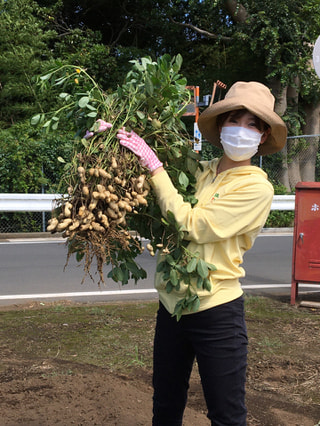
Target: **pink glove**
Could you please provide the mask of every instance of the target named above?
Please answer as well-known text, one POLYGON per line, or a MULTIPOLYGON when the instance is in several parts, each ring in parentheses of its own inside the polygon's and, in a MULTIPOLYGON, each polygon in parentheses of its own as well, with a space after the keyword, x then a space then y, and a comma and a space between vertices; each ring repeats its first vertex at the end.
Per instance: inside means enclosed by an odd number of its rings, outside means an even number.
POLYGON ((117 137, 120 141, 121 145, 126 147, 139 157, 141 165, 145 167, 151 172, 155 170, 163 165, 153 151, 141 137, 137 135, 134 131, 128 132, 123 128, 118 130, 117 137))
POLYGON ((99 119, 95 122, 98 123, 98 127, 99 126, 96 131, 99 132, 103 132, 112 127, 112 124, 104 121, 105 120, 99 119))
MULTIPOLYGON (((97 133, 103 132, 112 127, 112 124, 104 121, 105 120, 99 119, 95 122, 95 123, 93 127, 95 132, 99 132, 97 133)), ((84 134, 84 139, 88 139, 95 135, 93 131, 88 131, 87 129, 85 136, 84 134)))
POLYGON ((94 137, 94 132, 91 132, 87 130, 85 136, 84 134, 84 139, 88 139, 92 137, 93 135, 94 137))

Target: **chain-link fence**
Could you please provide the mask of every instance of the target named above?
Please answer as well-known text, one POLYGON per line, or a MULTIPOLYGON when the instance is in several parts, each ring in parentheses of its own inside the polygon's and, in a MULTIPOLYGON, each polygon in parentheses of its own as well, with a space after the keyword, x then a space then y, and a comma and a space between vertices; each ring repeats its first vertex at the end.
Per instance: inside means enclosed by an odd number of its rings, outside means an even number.
POLYGON ((0 233, 23 233, 44 232, 46 231, 47 223, 51 216, 51 212, 4 212, 0 214, 0 233))
MULTIPOLYGON (((288 139, 287 149, 282 152, 267 156, 253 158, 252 163, 262 168, 268 175, 269 179, 275 187, 275 193, 279 194, 294 193, 295 184, 299 181, 320 181, 320 168, 319 135, 304 135, 302 136, 288 139)), ((45 232, 48 220, 51 216, 51 212, 4 212, 0 214, 0 233, 45 232)), ((216 157, 221 156, 221 150, 206 142, 202 142, 202 152, 203 159, 207 160, 216 157)), ((288 212, 281 215, 273 212, 271 219, 266 225, 273 226, 285 226, 287 216, 290 224, 293 212, 288 212)), ((44 176, 50 180, 52 176, 44 176)), ((45 192, 45 187, 41 190, 45 192)))
MULTIPOLYGON (((28 211, 24 212, 21 211, 17 212, 0 212, 0 233, 24 233, 45 232, 47 227, 48 221, 51 217, 51 212, 30 212, 28 211)), ((42 173, 44 178, 53 184, 56 184, 56 176, 46 171, 46 167, 42 167, 42 173)), ((46 193, 48 188, 49 188, 53 185, 49 184, 42 187, 41 193, 46 193)), ((51 193, 50 189, 48 192, 51 193)))

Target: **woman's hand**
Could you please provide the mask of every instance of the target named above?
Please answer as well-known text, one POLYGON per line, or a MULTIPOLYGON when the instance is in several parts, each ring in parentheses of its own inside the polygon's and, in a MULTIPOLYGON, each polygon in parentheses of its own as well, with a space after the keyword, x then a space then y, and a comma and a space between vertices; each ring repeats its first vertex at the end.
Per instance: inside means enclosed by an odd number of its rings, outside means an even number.
POLYGON ((134 131, 128 132, 123 128, 118 130, 117 137, 119 140, 121 145, 126 147, 139 157, 140 164, 145 167, 151 172, 153 172, 157 169, 163 166, 163 165, 158 158, 154 152, 141 137, 137 135, 134 131))

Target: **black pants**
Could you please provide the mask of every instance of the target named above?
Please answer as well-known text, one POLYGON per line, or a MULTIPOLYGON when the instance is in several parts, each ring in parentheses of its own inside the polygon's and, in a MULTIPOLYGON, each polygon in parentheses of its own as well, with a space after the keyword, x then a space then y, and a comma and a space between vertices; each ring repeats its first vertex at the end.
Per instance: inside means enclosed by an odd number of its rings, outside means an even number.
POLYGON ((153 383, 154 389, 153 404, 153 426, 182 426, 183 413, 186 405, 189 380, 194 361, 196 357, 208 411, 208 416, 213 426, 246 426, 245 383, 247 359, 247 334, 244 316, 244 303, 242 297, 231 302, 203 311, 183 316, 178 322, 167 311, 161 303, 158 311, 154 345, 154 364, 153 383))

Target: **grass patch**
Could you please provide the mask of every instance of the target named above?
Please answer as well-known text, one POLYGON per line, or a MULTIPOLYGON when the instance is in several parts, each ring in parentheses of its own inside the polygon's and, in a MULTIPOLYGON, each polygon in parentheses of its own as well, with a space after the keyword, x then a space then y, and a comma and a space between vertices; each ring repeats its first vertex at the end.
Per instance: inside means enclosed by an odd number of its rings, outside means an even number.
POLYGON ((88 306, 67 306, 63 305, 43 306, 39 309, 0 312, 0 338, 3 345, 17 356, 22 355, 29 358, 58 358, 64 360, 73 360, 78 362, 98 366, 106 366, 113 370, 120 371, 126 371, 137 365, 151 366, 154 327, 157 303, 144 303, 142 304, 127 304, 88 306))
MULTIPOLYGON (((43 397, 50 395, 50 407, 59 394, 68 385, 66 396, 62 397, 61 407, 65 407, 65 398, 79 398, 90 385, 91 392, 98 387, 107 392, 105 384, 112 380, 119 391, 128 392, 128 382, 151 393, 152 352, 157 306, 156 302, 72 305, 67 302, 55 303, 34 303, 27 308, 19 307, 1 307, 0 312, 0 351, 1 355, 0 378, 3 388, 3 407, 4 413, 13 401, 17 403, 13 394, 20 392, 23 399, 32 389, 32 405, 37 397, 40 406, 43 397)), ((253 423, 247 424, 266 426, 279 423, 270 421, 273 406, 286 410, 281 412, 301 414, 301 409, 317 423, 320 406, 319 386, 320 376, 319 358, 320 346, 320 311, 316 309, 293 307, 286 301, 263 297, 246 296, 245 305, 249 342, 247 378, 247 393, 253 423), (264 404, 271 408, 264 413, 260 409, 264 404), (261 417, 266 418, 265 422, 255 422, 261 417)), ((191 405, 200 411, 204 410, 199 378, 195 368, 191 378, 191 388, 199 390, 190 393, 191 405)), ((20 420, 25 413, 25 404, 17 411, 16 405, 10 413, 20 420)), ((109 399, 103 393, 101 406, 109 399)), ((97 405, 91 405, 91 412, 96 412, 97 405)), ((105 424, 101 417, 96 424, 105 424)), ((292 424, 291 419, 285 424, 292 424)), ((83 418, 78 422, 83 424, 83 418)))
MULTIPOLYGON (((157 302, 147 302, 143 303, 125 303, 98 305, 81 305, 69 306, 64 304, 38 305, 30 309, 0 310, 0 351, 15 359, 56 359, 107 368, 118 373, 130 374, 137 366, 152 370, 152 361, 153 341, 157 307, 157 302)), ((249 382, 258 383, 261 371, 270 374, 277 369, 280 376, 284 370, 284 376, 296 386, 306 378, 313 377, 319 379, 318 355, 320 351, 320 311, 294 307, 280 301, 262 297, 246 297, 245 304, 249 341, 249 382), (289 370, 292 377, 287 377, 289 370)), ((313 400, 319 398, 312 385, 305 380, 306 389, 313 400)))

